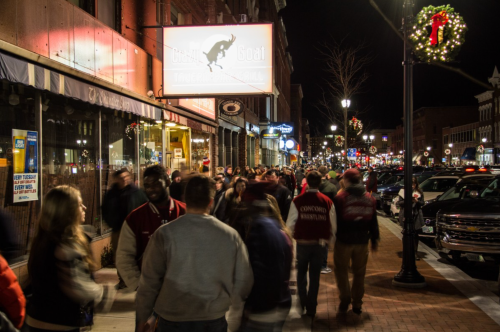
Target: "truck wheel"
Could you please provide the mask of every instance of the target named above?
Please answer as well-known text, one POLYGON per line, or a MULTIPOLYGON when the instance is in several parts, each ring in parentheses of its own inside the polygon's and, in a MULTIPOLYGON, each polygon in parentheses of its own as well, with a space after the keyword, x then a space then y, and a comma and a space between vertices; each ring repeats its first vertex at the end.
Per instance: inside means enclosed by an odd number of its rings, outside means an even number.
POLYGON ((456 264, 460 264, 461 262, 461 252, 453 251, 450 252, 452 259, 452 261, 456 264))

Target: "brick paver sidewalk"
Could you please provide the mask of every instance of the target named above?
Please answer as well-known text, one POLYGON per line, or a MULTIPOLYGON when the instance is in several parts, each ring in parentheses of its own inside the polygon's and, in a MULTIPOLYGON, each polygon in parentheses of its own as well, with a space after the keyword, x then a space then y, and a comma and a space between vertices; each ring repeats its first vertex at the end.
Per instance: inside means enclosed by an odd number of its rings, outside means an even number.
MULTIPOLYGON (((442 263, 429 261, 435 268, 423 260, 417 262, 418 271, 425 277, 428 286, 422 289, 411 289, 399 288, 392 285, 393 276, 400 270, 402 245, 400 240, 390 229, 394 230, 394 225, 386 218, 379 218, 381 235, 379 250, 376 254, 370 254, 365 283, 366 287, 362 314, 358 316, 351 311, 343 315, 337 315, 339 301, 333 273, 322 274, 316 319, 312 323, 309 317, 300 315, 298 311, 297 296, 293 296, 294 303, 283 332, 336 331, 495 331, 500 331, 500 326, 455 287, 460 283, 467 283, 452 271, 447 274, 455 280, 449 281, 436 271, 442 263)), ((106 315, 97 315, 94 328, 95 332, 118 331, 134 331, 135 315, 134 299, 136 294, 120 291, 111 312, 106 315)), ((500 305, 467 284, 469 295, 476 303, 485 300, 489 306, 490 311, 500 312, 500 305)), ((98 280, 117 282, 115 269, 103 269, 97 273, 98 280)), ((329 256, 329 266, 333 268, 332 255, 330 251, 329 256)), ((425 250, 421 249, 421 256, 425 250)))
MULTIPOLYGON (((374 254, 370 253, 365 282, 365 292, 363 308, 363 313, 359 316, 350 311, 342 316, 337 313, 339 302, 337 289, 335 285, 333 273, 322 275, 318 305, 317 317, 312 326, 312 331, 335 331, 339 330, 352 331, 500 331, 500 326, 459 291, 451 282, 447 280, 424 260, 417 261, 417 269, 426 279, 427 287, 420 289, 399 288, 392 285, 392 280, 395 274, 400 270, 402 245, 401 240, 392 233, 383 223, 390 223, 387 218, 379 218, 380 222, 381 240, 378 252, 374 254)), ((329 264, 333 266, 331 252, 329 258, 329 264)))

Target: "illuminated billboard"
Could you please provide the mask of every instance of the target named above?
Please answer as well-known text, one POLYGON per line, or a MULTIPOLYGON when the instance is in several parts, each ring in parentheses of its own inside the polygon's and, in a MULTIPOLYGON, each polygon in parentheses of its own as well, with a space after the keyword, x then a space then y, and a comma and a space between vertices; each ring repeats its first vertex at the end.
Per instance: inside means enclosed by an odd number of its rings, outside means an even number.
POLYGON ((215 99, 211 98, 193 98, 191 99, 183 98, 179 100, 179 106, 181 106, 192 111, 209 118, 215 120, 215 99))
POLYGON ((273 27, 272 23, 260 24, 187 26, 169 26, 163 28, 163 41, 164 45, 163 60, 163 92, 166 97, 182 97, 273 94, 273 27))

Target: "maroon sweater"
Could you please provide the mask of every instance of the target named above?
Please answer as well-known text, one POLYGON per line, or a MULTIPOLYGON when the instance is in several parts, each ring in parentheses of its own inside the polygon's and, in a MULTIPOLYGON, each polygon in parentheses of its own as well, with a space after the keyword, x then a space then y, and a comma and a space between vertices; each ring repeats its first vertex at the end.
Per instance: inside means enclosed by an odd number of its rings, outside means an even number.
POLYGON ((136 258, 138 261, 139 270, 141 268, 142 258, 144 252, 151 236, 161 225, 176 219, 180 216, 186 214, 186 207, 185 203, 176 200, 170 197, 169 201, 170 210, 168 214, 162 217, 157 207, 151 202, 146 203, 134 210, 127 216, 126 221, 128 225, 135 234, 137 251, 136 258))
POLYGON ((298 212, 298 216, 295 227, 294 236, 295 240, 309 240, 330 239, 332 234, 330 218, 329 214, 332 207, 333 203, 327 196, 319 192, 307 192, 296 197, 293 202, 298 212))

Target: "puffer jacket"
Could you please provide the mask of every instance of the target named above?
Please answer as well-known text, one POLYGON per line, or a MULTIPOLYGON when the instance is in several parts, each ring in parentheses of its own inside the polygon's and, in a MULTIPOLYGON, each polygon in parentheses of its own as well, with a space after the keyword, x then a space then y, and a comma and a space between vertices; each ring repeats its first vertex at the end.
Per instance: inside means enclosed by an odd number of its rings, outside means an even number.
POLYGON ((0 311, 5 312, 7 316, 15 327, 19 329, 23 324, 25 316, 25 311, 26 301, 22 290, 14 273, 10 268, 6 260, 0 255, 0 311))

